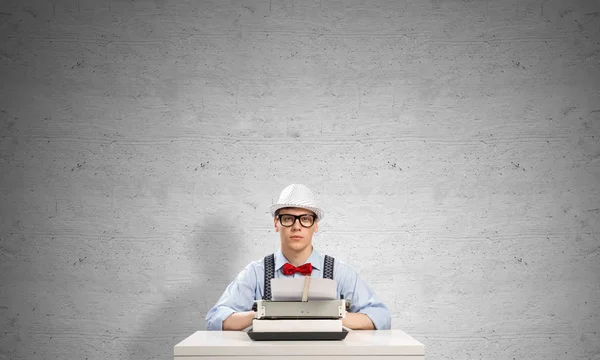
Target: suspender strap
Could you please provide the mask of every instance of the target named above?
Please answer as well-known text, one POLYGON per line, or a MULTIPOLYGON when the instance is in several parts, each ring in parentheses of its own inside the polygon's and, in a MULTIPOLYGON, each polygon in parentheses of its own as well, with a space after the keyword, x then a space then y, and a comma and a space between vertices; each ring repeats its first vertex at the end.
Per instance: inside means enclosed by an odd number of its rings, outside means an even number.
POLYGON ((271 254, 264 257, 264 283, 263 300, 271 300, 271 284, 270 280, 274 277, 274 266, 275 268, 274 259, 274 254, 271 254))
POLYGON ((334 258, 327 255, 325 255, 324 260, 323 278, 332 279, 333 279, 334 259, 334 258))

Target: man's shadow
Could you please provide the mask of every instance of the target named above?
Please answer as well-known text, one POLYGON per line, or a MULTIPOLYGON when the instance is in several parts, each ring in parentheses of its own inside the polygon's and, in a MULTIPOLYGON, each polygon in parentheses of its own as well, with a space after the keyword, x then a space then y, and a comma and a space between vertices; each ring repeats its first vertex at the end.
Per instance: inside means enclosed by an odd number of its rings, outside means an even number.
MULTIPOLYGON (((206 314, 219 298, 227 286, 242 268, 231 264, 237 264, 244 247, 240 242, 239 231, 226 220, 222 218, 215 217, 198 226, 186 241, 187 251, 191 265, 190 281, 178 291, 164 291, 169 293, 168 298, 150 312, 143 311, 141 323, 136 325, 131 341, 126 344, 124 350, 126 357, 131 360, 164 359, 173 359, 173 347, 178 343, 196 331, 206 329, 205 320, 206 314)), ((165 254, 165 260, 174 258, 165 254)))

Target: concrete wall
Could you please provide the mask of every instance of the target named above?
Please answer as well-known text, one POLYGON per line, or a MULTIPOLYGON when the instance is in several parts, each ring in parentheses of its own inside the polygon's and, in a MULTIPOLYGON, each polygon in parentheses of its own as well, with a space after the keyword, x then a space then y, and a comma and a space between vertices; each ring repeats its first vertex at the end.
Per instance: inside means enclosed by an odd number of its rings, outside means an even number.
POLYGON ((425 1, 276 1, 8 0, 0 4, 0 164, 2 177, 0 188, 0 359, 170 359, 173 345, 204 326, 204 315, 243 265, 277 249, 278 239, 266 209, 288 183, 302 182, 316 189, 328 211, 315 242, 318 249, 352 263, 393 310, 393 325, 425 343, 427 359, 600 359, 600 2, 579 0, 425 1))

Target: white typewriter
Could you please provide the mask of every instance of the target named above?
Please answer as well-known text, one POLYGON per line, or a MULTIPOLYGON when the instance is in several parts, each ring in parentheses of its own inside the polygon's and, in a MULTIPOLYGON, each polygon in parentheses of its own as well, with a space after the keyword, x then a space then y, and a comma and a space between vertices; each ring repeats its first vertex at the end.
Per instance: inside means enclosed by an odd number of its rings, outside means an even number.
POLYGON ((349 330, 342 325, 342 320, 346 315, 349 305, 348 300, 336 298, 336 283, 333 279, 314 278, 308 276, 296 278, 275 278, 271 279, 272 300, 256 300, 253 308, 256 312, 251 328, 247 334, 254 340, 340 340, 345 338, 349 330))

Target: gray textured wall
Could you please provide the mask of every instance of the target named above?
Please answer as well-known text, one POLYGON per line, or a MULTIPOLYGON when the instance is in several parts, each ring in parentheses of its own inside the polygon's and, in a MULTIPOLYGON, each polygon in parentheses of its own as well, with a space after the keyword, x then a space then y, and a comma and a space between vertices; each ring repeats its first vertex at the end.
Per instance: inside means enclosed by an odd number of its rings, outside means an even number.
POLYGON ((245 264, 275 250, 279 242, 266 209, 286 184, 299 181, 315 188, 329 211, 314 242, 320 250, 351 262, 393 310, 393 328, 401 328, 426 344, 427 359, 600 359, 600 2, 579 0, 425 1, 179 1, 11 0, 0 4, 0 162, 2 178, 0 190, 0 359, 168 359, 174 344, 204 326, 204 316, 226 285, 245 264))

